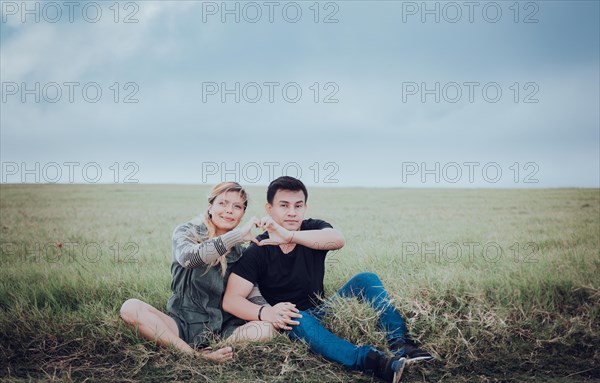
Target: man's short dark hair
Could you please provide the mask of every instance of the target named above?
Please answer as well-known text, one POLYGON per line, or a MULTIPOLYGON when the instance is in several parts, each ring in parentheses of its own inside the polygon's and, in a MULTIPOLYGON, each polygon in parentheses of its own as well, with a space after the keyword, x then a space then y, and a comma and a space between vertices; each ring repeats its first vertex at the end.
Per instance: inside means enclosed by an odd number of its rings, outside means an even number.
POLYGON ((288 176, 282 176, 272 181, 268 187, 267 194, 267 200, 269 204, 272 204, 274 196, 278 190, 301 191, 304 193, 305 198, 305 202, 307 202, 308 196, 307 190, 304 184, 299 180, 295 178, 288 176))

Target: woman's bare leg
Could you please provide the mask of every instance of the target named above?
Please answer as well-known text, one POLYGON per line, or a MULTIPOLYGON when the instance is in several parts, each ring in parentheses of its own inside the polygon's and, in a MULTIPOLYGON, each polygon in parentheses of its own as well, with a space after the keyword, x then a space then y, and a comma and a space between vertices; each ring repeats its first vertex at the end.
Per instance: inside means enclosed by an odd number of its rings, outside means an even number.
POLYGON ((192 347, 179 337, 179 331, 176 322, 169 316, 158 310, 152 306, 138 299, 128 299, 122 306, 120 312, 120 316, 129 327, 136 329, 143 338, 155 342, 160 346, 166 347, 173 346, 185 353, 204 357, 215 362, 224 362, 231 359, 233 355, 231 347, 227 347, 214 351, 206 350, 196 351, 192 347))
POLYGON ((275 337, 276 331, 270 322, 262 321, 251 321, 242 326, 238 327, 234 331, 226 340, 228 342, 234 343, 238 342, 267 341, 275 337))

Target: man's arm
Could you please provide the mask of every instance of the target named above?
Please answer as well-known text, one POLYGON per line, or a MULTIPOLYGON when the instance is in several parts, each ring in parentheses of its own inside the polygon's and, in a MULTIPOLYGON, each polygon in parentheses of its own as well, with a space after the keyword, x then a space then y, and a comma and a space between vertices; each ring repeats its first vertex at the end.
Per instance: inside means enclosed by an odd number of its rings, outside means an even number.
POLYGON ((343 234, 338 230, 331 228, 324 228, 326 229, 316 230, 288 231, 291 234, 290 243, 295 243, 312 249, 321 250, 337 250, 342 248, 345 244, 345 240, 343 234))
POLYGON ((232 314, 242 319, 250 321, 254 320, 258 320, 258 312, 261 306, 251 302, 246 298, 252 290, 254 285, 250 282, 234 273, 231 273, 229 277, 223 300, 223 310, 232 314))
MULTIPOLYGON (((262 306, 250 302, 247 298, 253 287, 252 283, 232 272, 229 277, 227 286, 223 300, 223 310, 232 314, 242 319, 250 321, 259 320, 258 313, 262 306)), ((273 306, 265 306, 261 312, 261 320, 270 322, 277 328, 287 330, 291 330, 290 325, 296 325, 300 324, 292 318, 302 318, 294 304, 287 302, 283 302, 273 306)))
POLYGON ((278 245, 292 243, 298 244, 316 250, 337 250, 342 248, 345 244, 345 240, 343 235, 340 231, 330 227, 314 230, 308 230, 290 231, 277 224, 271 217, 267 216, 262 219, 261 226, 268 231, 270 237, 259 242, 259 246, 270 245, 278 245))
POLYGON ((247 297, 249 301, 258 305, 265 306, 270 306, 270 305, 262 295, 256 283, 253 287, 253 288, 247 297))

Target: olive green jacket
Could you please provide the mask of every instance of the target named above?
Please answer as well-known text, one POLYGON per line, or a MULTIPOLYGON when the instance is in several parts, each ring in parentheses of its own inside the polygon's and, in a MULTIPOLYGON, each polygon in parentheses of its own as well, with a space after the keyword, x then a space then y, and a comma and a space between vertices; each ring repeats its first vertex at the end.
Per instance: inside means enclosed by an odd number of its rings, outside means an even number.
POLYGON ((209 331, 220 335, 223 323, 233 316, 223 311, 221 304, 227 280, 233 266, 242 255, 242 249, 239 231, 231 232, 223 236, 208 240, 208 231, 204 224, 197 225, 190 222, 179 226, 174 230, 172 244, 172 262, 171 266, 172 278, 171 288, 173 293, 167 304, 167 311, 187 324, 193 325, 202 322, 209 331), (225 276, 221 275, 221 266, 208 267, 206 263, 199 261, 199 255, 216 249, 220 255, 231 249, 227 257, 227 270, 225 276), (227 235, 227 241, 221 240, 227 235), (234 247, 228 247, 231 243, 234 247), (199 244, 198 239, 202 240, 199 244))

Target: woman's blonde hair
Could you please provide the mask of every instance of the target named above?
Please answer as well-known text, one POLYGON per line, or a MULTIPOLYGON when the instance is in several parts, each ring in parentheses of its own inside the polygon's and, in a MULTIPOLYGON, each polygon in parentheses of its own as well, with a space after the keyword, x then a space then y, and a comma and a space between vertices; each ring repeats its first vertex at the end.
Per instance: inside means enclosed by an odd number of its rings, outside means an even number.
MULTIPOLYGON (((230 192, 238 192, 244 204, 244 211, 246 210, 248 203, 248 197, 246 192, 240 184, 236 182, 223 182, 214 186, 210 191, 208 197, 208 203, 212 205, 217 197, 222 194, 230 192)), ((206 227, 208 232, 208 239, 210 239, 216 237, 216 227, 212 221, 212 217, 208 209, 207 209, 202 217, 202 221, 206 227)), ((221 267, 221 273, 224 277, 227 267, 226 254, 218 258, 209 264, 208 263, 208 268, 220 265, 221 267)), ((207 239, 205 238, 201 238, 197 235, 193 235, 192 239, 199 243, 207 239)))

